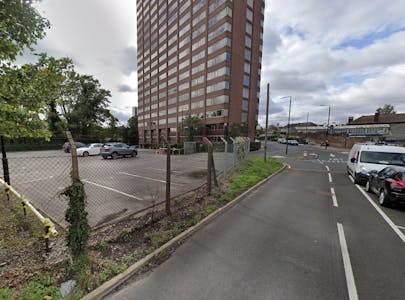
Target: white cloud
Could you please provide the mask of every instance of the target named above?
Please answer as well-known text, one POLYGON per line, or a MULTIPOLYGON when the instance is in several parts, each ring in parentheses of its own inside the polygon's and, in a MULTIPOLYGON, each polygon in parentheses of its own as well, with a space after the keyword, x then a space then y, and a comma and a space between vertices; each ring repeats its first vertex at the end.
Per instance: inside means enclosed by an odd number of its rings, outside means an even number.
POLYGON ((404 66, 405 40, 405 2, 398 0, 390 1, 389 6, 382 0, 371 1, 359 0, 324 1, 320 0, 274 0, 266 1, 263 56, 261 87, 260 124, 264 123, 266 82, 271 82, 273 100, 284 109, 271 112, 270 121, 286 123, 288 115, 288 101, 278 101, 279 96, 293 95, 292 120, 298 122, 304 122, 309 111, 310 121, 323 122, 327 117, 327 106, 331 106, 331 120, 346 121, 349 114, 357 117, 364 114, 373 114, 377 108, 387 103, 394 105, 398 112, 405 112, 405 102, 403 98, 405 86, 404 66))
POLYGON ((71 57, 75 62, 77 72, 94 75, 99 80, 103 87, 111 91, 112 95, 111 101, 113 105, 120 107, 123 115, 130 114, 130 110, 126 111, 123 107, 137 105, 137 93, 121 93, 118 88, 123 84, 136 88, 136 81, 128 83, 128 79, 136 80, 136 76, 131 75, 136 69, 136 1, 128 0, 111 1, 107 0, 88 0, 84 1, 78 0, 43 0, 36 5, 38 10, 52 23, 45 39, 39 42, 37 47, 38 51, 45 51, 58 57, 67 56, 71 57))
MULTIPOLYGON (((405 63, 405 4, 404 0, 390 0, 388 4, 383 0, 342 0, 336 1, 314 0, 267 0, 265 13, 260 112, 259 120, 263 125, 265 106, 266 84, 270 81, 272 100, 270 107, 270 122, 286 122, 288 114, 288 102, 277 99, 281 96, 288 95, 293 96, 292 121, 305 121, 309 111, 311 121, 323 122, 327 115, 327 109, 319 105, 332 105, 332 120, 344 121, 350 113, 355 116, 374 113, 375 109, 386 103, 393 104, 398 112, 405 112, 405 103, 402 99, 405 85, 404 67, 405 63), (351 43, 360 42, 361 47, 346 47, 351 43), (370 41, 361 40, 368 36, 370 41)), ((130 107, 137 105, 137 100, 136 85, 137 76, 135 68, 136 46, 136 0, 131 0, 44 0, 36 4, 42 14, 49 19, 52 25, 46 38, 38 44, 38 48, 58 57, 66 55, 74 59, 79 72, 93 75, 100 80, 101 84, 112 92, 112 106, 117 115, 125 117, 130 115, 130 107)))

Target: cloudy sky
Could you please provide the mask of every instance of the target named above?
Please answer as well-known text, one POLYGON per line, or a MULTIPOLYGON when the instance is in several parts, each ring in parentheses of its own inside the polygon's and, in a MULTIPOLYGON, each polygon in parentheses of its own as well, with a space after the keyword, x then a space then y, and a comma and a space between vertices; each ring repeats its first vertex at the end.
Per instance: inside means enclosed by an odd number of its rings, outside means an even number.
MULTIPOLYGON (((364 114, 373 114, 377 108, 387 104, 393 104, 397 112, 405 112, 405 0, 336 0, 332 1, 318 0, 266 0, 260 115, 259 122, 264 124, 266 85, 268 81, 271 86, 270 123, 285 123, 288 115, 288 99, 279 99, 283 96, 292 96, 292 122, 305 122, 308 112, 310 121, 322 123, 327 120, 328 106, 331 106, 331 120, 345 122, 348 116, 357 117, 364 114)), ((137 105, 136 82, 136 0, 44 0, 36 6, 40 12, 51 21, 52 26, 44 40, 39 43, 37 49, 58 57, 68 56, 74 59, 78 72, 91 74, 98 78, 104 87, 112 91, 112 111, 123 122, 131 115, 130 107, 137 105)))

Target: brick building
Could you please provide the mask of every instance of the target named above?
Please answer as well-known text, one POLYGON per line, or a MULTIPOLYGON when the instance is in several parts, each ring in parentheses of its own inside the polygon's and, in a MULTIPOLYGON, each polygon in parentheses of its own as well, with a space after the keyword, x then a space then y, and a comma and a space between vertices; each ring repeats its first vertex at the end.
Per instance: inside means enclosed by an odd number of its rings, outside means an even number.
POLYGON ((145 1, 137 0, 138 71, 138 116, 140 140, 140 145, 153 145, 161 142, 159 137, 164 136, 177 143, 181 141, 181 132, 182 120, 188 116, 198 116, 204 125, 206 135, 212 139, 226 137, 233 123, 247 125, 249 129, 249 137, 254 138, 258 115, 264 12, 264 0, 153 0, 145 1))

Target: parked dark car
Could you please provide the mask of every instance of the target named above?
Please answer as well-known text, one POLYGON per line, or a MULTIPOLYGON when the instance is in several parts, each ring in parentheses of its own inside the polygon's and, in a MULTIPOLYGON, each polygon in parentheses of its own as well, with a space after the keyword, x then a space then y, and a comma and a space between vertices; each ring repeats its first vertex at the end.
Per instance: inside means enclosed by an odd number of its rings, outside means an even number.
MULTIPOLYGON (((70 153, 70 146, 68 142, 65 142, 63 146, 63 149, 65 153, 70 153)), ((83 143, 79 142, 75 142, 76 148, 79 149, 77 148, 87 147, 87 145, 83 143)))
POLYGON ((100 153, 104 159, 106 159, 110 156, 113 160, 114 159, 118 158, 119 156, 123 157, 127 156, 136 157, 138 153, 137 149, 131 147, 126 144, 122 143, 106 143, 108 144, 104 144, 100 151, 100 153))
POLYGON ((391 167, 387 167, 378 172, 374 170, 370 172, 368 180, 366 184, 366 190, 369 192, 373 192, 379 196, 379 201, 380 205, 387 206, 395 202, 400 203, 405 203, 405 169, 400 169, 391 167))

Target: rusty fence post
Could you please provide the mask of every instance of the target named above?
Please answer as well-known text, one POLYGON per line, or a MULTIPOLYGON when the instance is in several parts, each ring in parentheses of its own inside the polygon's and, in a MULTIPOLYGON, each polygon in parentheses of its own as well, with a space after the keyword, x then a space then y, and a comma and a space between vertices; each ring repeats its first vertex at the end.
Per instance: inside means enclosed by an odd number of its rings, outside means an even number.
POLYGON ((208 195, 210 195, 212 190, 212 176, 214 173, 214 179, 216 186, 217 184, 215 170, 213 171, 214 164, 213 155, 213 145, 211 141, 209 141, 209 139, 205 137, 203 137, 203 142, 208 148, 208 154, 207 163, 208 161, 207 170, 207 183, 208 195))
POLYGON ((165 142, 167 146, 166 165, 166 192, 165 207, 167 215, 171 216, 171 212, 170 193, 171 170, 171 150, 170 145, 167 139, 163 136, 161 136, 161 139, 165 142))

